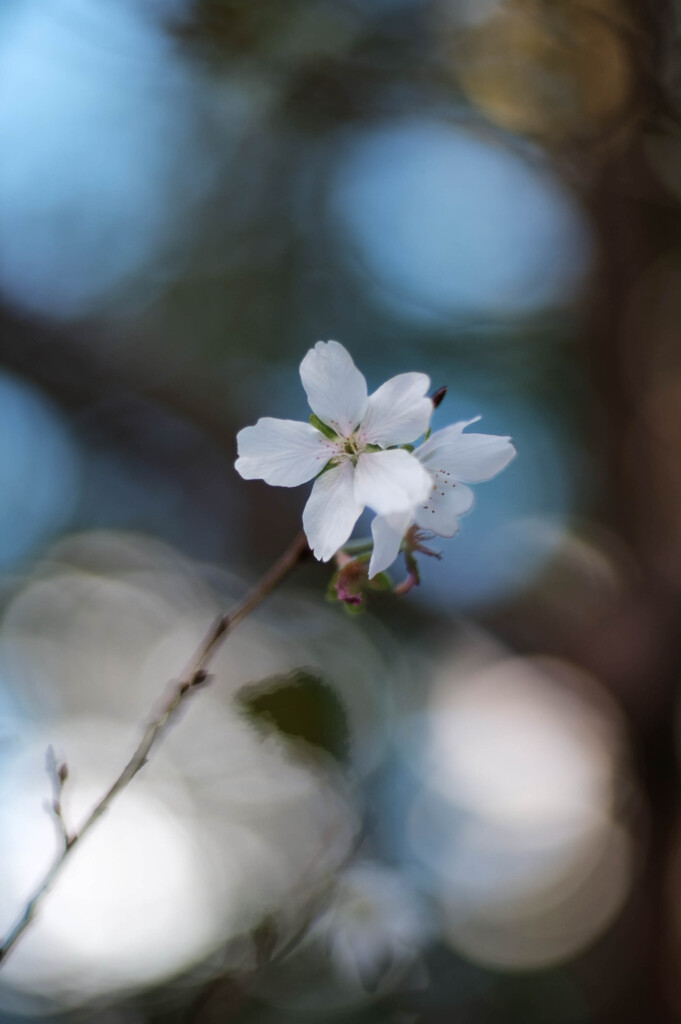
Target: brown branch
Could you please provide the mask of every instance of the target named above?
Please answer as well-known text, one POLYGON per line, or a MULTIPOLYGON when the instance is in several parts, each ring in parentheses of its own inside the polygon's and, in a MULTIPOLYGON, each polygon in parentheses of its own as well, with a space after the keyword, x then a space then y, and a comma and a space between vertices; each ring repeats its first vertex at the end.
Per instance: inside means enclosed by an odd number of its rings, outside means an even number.
POLYGON ((68 777, 68 767, 65 761, 58 761, 53 748, 49 746, 46 753, 46 769, 52 785, 53 796, 51 801, 46 801, 46 809, 53 817, 65 849, 72 844, 72 837, 67 826, 62 807, 62 794, 64 785, 68 777))
MULTIPOLYGON (((208 630, 179 681, 174 683, 168 697, 146 727, 136 749, 119 775, 90 812, 78 831, 68 833, 61 814, 60 787, 56 790, 52 809, 63 832, 64 845, 26 905, 23 912, 0 945, 0 967, 35 917, 43 899, 61 870, 73 849, 108 808, 118 794, 124 790, 146 763, 152 747, 176 716, 179 710, 192 693, 208 680, 207 669, 216 652, 229 634, 261 604, 288 576, 309 551, 305 535, 301 532, 278 559, 231 612, 218 618, 208 630)), ((65 778, 61 778, 62 771, 57 768, 62 785, 65 778)))

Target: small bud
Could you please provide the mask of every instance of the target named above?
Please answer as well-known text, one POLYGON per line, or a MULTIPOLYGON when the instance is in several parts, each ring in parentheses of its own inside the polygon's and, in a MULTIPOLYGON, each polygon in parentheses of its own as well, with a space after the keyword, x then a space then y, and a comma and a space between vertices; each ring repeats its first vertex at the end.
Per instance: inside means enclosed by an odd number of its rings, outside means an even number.
POLYGON ((425 542, 433 535, 420 529, 414 524, 408 530, 404 538, 402 548, 408 575, 398 584, 394 588, 394 593, 398 596, 403 596, 409 593, 412 589, 420 584, 420 577, 418 565, 414 556, 417 553, 440 560, 441 555, 427 546, 425 542))
POLYGON ((350 589, 350 584, 347 579, 340 577, 336 583, 336 588, 338 596, 338 600, 348 605, 360 606, 364 601, 364 596, 360 593, 353 593, 350 589))
POLYGON ((405 578, 398 584, 394 588, 395 595, 399 596, 403 596, 409 593, 414 587, 419 585, 420 581, 418 573, 410 569, 409 569, 405 578))
POLYGON ((336 593, 336 599, 348 606, 361 606, 364 602, 364 597, 362 591, 368 580, 368 567, 367 562, 359 559, 350 559, 342 558, 342 563, 332 583, 336 593))
POLYGON ((336 554, 338 569, 332 577, 327 590, 327 600, 341 602, 348 613, 355 615, 364 611, 367 593, 371 591, 392 591, 392 582, 385 572, 378 572, 370 581, 368 574, 371 555, 369 551, 354 558, 341 549, 336 554))
MULTIPOLYGON (((413 588, 420 585, 420 576, 418 566, 413 554, 414 550, 413 546, 406 546, 403 552, 407 571, 407 575, 403 581, 394 588, 394 593, 398 596, 403 596, 410 592, 413 588)), ((405 541, 409 545, 409 532, 405 541)))
POLYGON ((58 772, 58 776, 60 781, 62 785, 66 782, 69 772, 68 765, 64 762, 59 765, 58 772))
POLYGON ((447 391, 447 386, 442 386, 435 391, 431 397, 432 404, 434 409, 437 409, 444 399, 446 395, 447 391))

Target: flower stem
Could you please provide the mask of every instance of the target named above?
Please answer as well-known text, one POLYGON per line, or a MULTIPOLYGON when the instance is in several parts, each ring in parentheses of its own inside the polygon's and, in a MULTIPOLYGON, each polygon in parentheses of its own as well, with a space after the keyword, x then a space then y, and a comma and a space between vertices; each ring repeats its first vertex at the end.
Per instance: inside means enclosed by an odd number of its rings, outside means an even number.
POLYGON ((92 809, 78 830, 68 834, 63 846, 25 906, 23 912, 0 945, 0 967, 37 914, 43 899, 60 873, 72 850, 109 807, 118 794, 124 790, 146 763, 153 746, 178 715, 180 709, 192 693, 209 679, 207 670, 216 652, 230 633, 260 605, 290 574, 310 551, 304 533, 300 532, 275 563, 270 567, 232 611, 216 619, 207 632, 178 681, 172 683, 169 694, 146 726, 136 749, 118 776, 92 809))
POLYGON ((373 539, 369 537, 360 538, 346 542, 340 550, 341 550, 349 555, 357 555, 362 554, 371 550, 373 546, 373 539))

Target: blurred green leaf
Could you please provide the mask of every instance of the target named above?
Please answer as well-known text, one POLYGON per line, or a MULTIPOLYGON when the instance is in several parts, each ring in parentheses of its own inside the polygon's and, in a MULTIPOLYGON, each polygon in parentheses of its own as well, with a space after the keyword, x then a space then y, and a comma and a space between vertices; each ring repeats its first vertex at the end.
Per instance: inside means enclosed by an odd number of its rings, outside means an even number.
POLYGON ((341 765, 347 766, 350 757, 351 737, 347 713, 335 689, 310 669, 298 669, 288 674, 268 677, 256 683, 245 686, 236 695, 237 704, 252 725, 262 733, 274 731, 291 743, 297 753, 309 758, 311 747, 325 752, 341 765))

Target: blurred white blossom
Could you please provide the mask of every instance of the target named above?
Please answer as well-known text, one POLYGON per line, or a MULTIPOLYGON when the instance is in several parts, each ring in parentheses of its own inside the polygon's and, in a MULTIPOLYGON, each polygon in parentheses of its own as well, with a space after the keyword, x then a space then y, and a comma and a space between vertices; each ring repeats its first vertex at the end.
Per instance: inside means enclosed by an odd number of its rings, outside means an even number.
POLYGON ((377 862, 363 861, 350 866, 339 878, 334 898, 312 930, 311 937, 323 943, 328 953, 334 972, 345 985, 370 991, 404 980, 411 969, 419 963, 420 952, 428 939, 429 931, 426 909, 402 874, 377 862))

